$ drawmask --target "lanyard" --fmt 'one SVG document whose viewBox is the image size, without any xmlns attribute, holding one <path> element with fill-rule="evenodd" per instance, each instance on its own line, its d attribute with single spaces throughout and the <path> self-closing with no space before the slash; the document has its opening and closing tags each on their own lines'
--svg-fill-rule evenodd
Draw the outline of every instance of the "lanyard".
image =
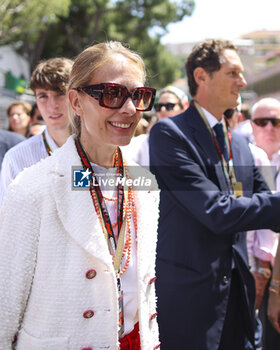
<svg viewBox="0 0 280 350">
<path fill-rule="evenodd" d="M 216 136 L 215 136 L 203 111 L 197 101 L 193 100 L 192 99 L 191 104 L 197 110 L 204 122 L 209 132 L 216 147 L 217 152 L 222 163 L 223 168 L 225 177 L 228 185 L 228 189 L 229 193 L 240 191 L 235 195 L 239 197 L 242 190 L 240 190 L 241 183 L 237 182 L 233 165 L 233 160 L 231 146 L 232 140 L 232 136 L 230 130 L 228 130 L 225 124 L 223 124 L 225 139 L 229 153 L 229 163 L 227 163 L 222 154 L 220 150 Z"/>
<path fill-rule="evenodd" d="M 114 270 L 119 274 L 124 241 L 126 222 L 126 217 L 123 210 L 124 204 L 127 203 L 127 189 L 125 191 L 120 181 L 118 184 L 117 190 L 118 194 L 117 196 L 118 200 L 117 208 L 118 236 L 118 242 L 116 239 L 105 201 L 93 169 L 81 144 L 79 138 L 75 138 L 75 144 L 83 166 L 84 170 L 89 169 L 91 173 L 90 186 L 90 192 L 96 212 L 99 217 L 103 231 L 105 235 L 109 248 L 114 259 Z M 117 152 L 117 157 L 115 157 L 115 166 L 117 162 L 117 175 L 123 177 L 124 171 L 122 156 L 120 149 L 118 147 Z M 93 177 L 95 180 L 95 185 L 93 185 Z"/>
<path fill-rule="evenodd" d="M 45 129 L 42 134 L 44 144 L 47 152 L 49 156 L 51 156 L 53 152 L 48 142 L 47 141 L 45 133 Z"/>
<path fill-rule="evenodd" d="M 274 175 L 274 178 L 275 190 L 277 190 L 277 179 L 280 172 L 280 168 L 278 167 Z"/>
</svg>

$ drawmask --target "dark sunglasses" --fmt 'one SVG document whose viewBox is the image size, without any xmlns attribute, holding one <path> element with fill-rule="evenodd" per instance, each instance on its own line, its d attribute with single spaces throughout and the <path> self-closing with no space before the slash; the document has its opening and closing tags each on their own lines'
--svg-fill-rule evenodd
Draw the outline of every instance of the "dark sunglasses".
<svg viewBox="0 0 280 350">
<path fill-rule="evenodd" d="M 280 127 L 280 119 L 274 118 L 257 118 L 252 120 L 254 124 L 258 125 L 256 126 L 265 127 L 270 121 L 274 128 L 275 127 Z"/>
<path fill-rule="evenodd" d="M 174 107 L 179 103 L 156 103 L 154 106 L 156 112 L 160 112 L 163 106 L 164 107 L 166 107 L 164 108 L 168 111 L 174 110 Z"/>
<path fill-rule="evenodd" d="M 131 92 L 128 91 L 127 87 L 116 83 L 100 83 L 102 84 L 92 85 L 77 88 L 76 90 L 80 92 L 81 90 L 98 101 L 100 106 L 112 109 L 117 109 L 121 108 L 129 97 L 131 98 L 136 110 L 141 111 L 148 111 L 152 109 L 156 93 L 156 89 L 148 87 L 140 87 L 136 88 Z"/>
</svg>

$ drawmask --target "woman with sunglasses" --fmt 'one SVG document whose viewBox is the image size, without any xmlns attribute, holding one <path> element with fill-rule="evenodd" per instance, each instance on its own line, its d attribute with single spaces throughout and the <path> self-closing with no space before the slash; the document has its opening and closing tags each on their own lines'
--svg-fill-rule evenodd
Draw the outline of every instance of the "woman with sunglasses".
<svg viewBox="0 0 280 350">
<path fill-rule="evenodd" d="M 168 86 L 160 91 L 157 100 L 154 106 L 156 113 L 156 120 L 162 119 L 166 117 L 172 117 L 178 114 L 183 113 L 188 106 L 188 98 L 186 94 L 180 89 L 173 86 Z M 149 131 L 154 123 L 148 127 L 148 132 L 133 138 L 131 142 L 128 146 L 124 147 L 124 152 L 132 159 L 141 166 L 145 167 L 149 167 L 150 162 L 149 157 Z"/>
<path fill-rule="evenodd" d="M 154 106 L 158 120 L 168 117 L 172 117 L 181 113 L 183 113 L 188 106 L 188 99 L 186 94 L 180 89 L 173 86 L 167 86 L 166 88 L 162 89 L 159 93 L 157 101 Z"/>
<path fill-rule="evenodd" d="M 143 111 L 151 110 L 156 90 L 145 86 L 145 68 L 141 57 L 118 42 L 107 42 L 88 47 L 75 59 L 68 89 L 70 117 L 75 132 L 66 143 L 49 158 L 22 172 L 10 188 L 0 214 L 0 269 L 1 273 L 0 288 L 0 349 L 11 349 L 14 336 L 17 350 L 48 349 L 95 350 L 99 349 L 126 350 L 150 350 L 159 348 L 154 284 L 155 278 L 154 274 L 158 205 L 158 191 L 151 174 L 140 167 L 128 167 L 119 147 L 129 143 Z"/>
</svg>

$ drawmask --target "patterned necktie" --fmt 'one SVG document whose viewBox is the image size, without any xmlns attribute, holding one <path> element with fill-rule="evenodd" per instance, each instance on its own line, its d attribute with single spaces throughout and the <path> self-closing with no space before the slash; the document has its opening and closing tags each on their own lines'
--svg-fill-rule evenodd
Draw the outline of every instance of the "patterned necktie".
<svg viewBox="0 0 280 350">
<path fill-rule="evenodd" d="M 215 132 L 216 136 L 219 146 L 219 148 L 224 158 L 227 163 L 229 162 L 229 154 L 226 142 L 225 141 L 225 137 L 223 129 L 223 125 L 221 123 L 217 123 L 213 128 Z"/>
</svg>

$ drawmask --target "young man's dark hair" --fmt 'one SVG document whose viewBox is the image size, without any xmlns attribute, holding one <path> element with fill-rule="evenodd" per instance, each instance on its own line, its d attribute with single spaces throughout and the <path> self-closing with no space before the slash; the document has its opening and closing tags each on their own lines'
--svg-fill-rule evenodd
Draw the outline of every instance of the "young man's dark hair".
<svg viewBox="0 0 280 350">
<path fill-rule="evenodd" d="M 65 94 L 66 90 L 68 84 L 73 62 L 69 59 L 65 58 L 53 58 L 46 61 L 39 63 L 33 72 L 31 78 L 30 84 L 30 88 L 35 92 L 36 89 L 41 88 L 61 92 Z"/>
</svg>

